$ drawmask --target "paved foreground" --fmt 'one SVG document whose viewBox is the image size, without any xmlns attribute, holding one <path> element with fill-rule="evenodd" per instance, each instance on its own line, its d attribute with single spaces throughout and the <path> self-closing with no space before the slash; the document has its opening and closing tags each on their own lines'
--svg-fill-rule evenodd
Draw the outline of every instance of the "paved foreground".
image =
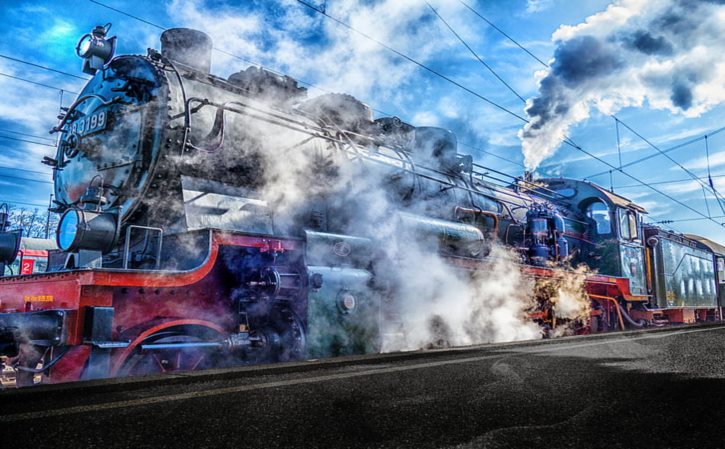
<svg viewBox="0 0 725 449">
<path fill-rule="evenodd" d="M 725 325 L 693 328 L 601 336 L 568 338 L 543 342 L 489 346 L 469 349 L 357 358 L 271 367 L 257 367 L 145 379 L 100 381 L 0 393 L 0 447 L 197 448 L 355 447 L 476 448 L 725 448 Z"/>
</svg>

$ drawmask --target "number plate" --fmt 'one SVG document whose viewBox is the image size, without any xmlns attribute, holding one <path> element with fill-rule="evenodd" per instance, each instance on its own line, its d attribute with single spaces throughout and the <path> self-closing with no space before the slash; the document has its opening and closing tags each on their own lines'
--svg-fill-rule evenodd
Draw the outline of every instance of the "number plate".
<svg viewBox="0 0 725 449">
<path fill-rule="evenodd" d="M 92 114 L 79 119 L 75 120 L 70 127 L 70 132 L 83 136 L 100 131 L 105 129 L 107 125 L 109 116 L 109 112 L 106 109 L 97 111 Z"/>
</svg>

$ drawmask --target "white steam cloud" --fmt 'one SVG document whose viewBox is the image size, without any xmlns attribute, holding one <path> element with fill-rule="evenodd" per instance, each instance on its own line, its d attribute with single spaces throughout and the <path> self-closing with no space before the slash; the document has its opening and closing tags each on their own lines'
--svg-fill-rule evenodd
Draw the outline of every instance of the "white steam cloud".
<svg viewBox="0 0 725 449">
<path fill-rule="evenodd" d="M 386 341 L 383 350 L 410 349 L 432 346 L 453 346 L 541 338 L 541 328 L 529 319 L 528 313 L 535 305 L 535 284 L 520 272 L 517 255 L 494 246 L 486 269 L 474 272 L 454 267 L 439 251 L 439 245 L 410 234 L 399 221 L 399 212 L 446 219 L 444 207 L 453 209 L 455 202 L 445 200 L 446 191 L 435 186 L 419 187 L 423 191 L 405 201 L 401 199 L 409 181 L 404 175 L 359 158 L 321 139 L 308 140 L 307 133 L 289 130 L 266 122 L 229 116 L 224 150 L 214 156 L 227 167 L 244 166 L 244 158 L 258 157 L 258 169 L 254 174 L 257 194 L 274 212 L 276 230 L 284 234 L 306 224 L 301 219 L 313 209 L 329 207 L 326 218 L 331 223 L 326 231 L 375 239 L 384 255 L 375 262 L 375 277 L 384 281 L 404 327 L 405 341 Z M 252 17 L 236 18 L 227 10 L 206 11 L 202 2 L 175 0 L 172 6 L 185 25 L 203 30 L 215 38 L 215 46 L 233 53 L 247 52 L 262 62 L 269 56 L 293 66 L 294 72 L 311 74 L 312 78 L 358 96 L 375 89 L 395 91 L 413 69 L 390 56 L 387 51 L 361 37 L 326 23 L 322 27 L 329 42 L 324 49 L 308 48 L 280 35 L 272 39 L 267 50 L 260 43 L 261 18 Z M 447 45 L 444 39 L 422 38 L 416 26 L 426 12 L 425 3 L 387 0 L 372 4 L 349 1 L 334 2 L 327 12 L 404 51 L 424 56 Z M 358 102 L 345 95 L 334 95 L 327 98 L 324 110 L 311 113 L 309 105 L 321 99 L 299 100 L 296 107 L 318 120 L 353 132 L 357 121 L 369 120 Z M 222 59 L 216 51 L 214 65 L 232 73 L 245 65 L 236 59 Z M 288 22 L 306 26 L 315 18 L 304 14 L 283 12 Z M 366 149 L 371 157 L 389 150 L 373 146 Z M 208 115 L 204 123 L 211 130 L 212 116 Z M 460 2 L 450 2 L 449 8 L 460 8 Z M 574 314 L 575 307 L 567 307 L 566 314 Z M 282 107 L 292 112 L 292 104 Z M 208 130 L 199 128 L 200 137 Z"/>
<path fill-rule="evenodd" d="M 721 0 L 617 0 L 604 11 L 589 17 L 580 25 L 560 27 L 552 37 L 558 45 L 550 68 L 539 73 L 539 95 L 527 102 L 526 111 L 531 121 L 519 132 L 527 168 L 533 170 L 546 158 L 552 154 L 565 138 L 571 126 L 588 118 L 592 104 L 602 113 L 613 114 L 625 107 L 648 104 L 651 108 L 668 110 L 689 117 L 697 117 L 725 100 L 725 61 L 718 56 L 725 52 L 725 3 Z"/>
</svg>

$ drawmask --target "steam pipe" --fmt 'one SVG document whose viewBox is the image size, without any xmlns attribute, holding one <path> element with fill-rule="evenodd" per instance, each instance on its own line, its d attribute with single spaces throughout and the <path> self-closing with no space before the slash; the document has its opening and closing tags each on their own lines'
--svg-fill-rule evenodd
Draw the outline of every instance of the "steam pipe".
<svg viewBox="0 0 725 449">
<path fill-rule="evenodd" d="M 624 323 L 622 315 L 622 311 L 619 306 L 619 304 L 616 299 L 612 297 L 593 294 L 588 294 L 589 297 L 600 300 L 605 300 L 613 303 L 618 316 L 619 325 L 621 330 L 625 330 Z"/>
<path fill-rule="evenodd" d="M 220 342 L 190 342 L 186 343 L 156 343 L 144 344 L 140 345 L 142 350 L 150 350 L 173 349 L 198 348 L 219 348 L 224 346 L 224 343 Z"/>
<path fill-rule="evenodd" d="M 499 215 L 493 212 L 476 209 L 472 209 L 459 206 L 455 206 L 454 213 L 462 212 L 466 214 L 481 215 L 489 217 L 493 219 L 494 223 L 494 238 L 497 236 L 499 228 L 499 219 L 500 221 Z"/>
<path fill-rule="evenodd" d="M 187 111 L 189 111 L 189 105 L 190 101 L 204 102 L 208 105 L 224 109 L 231 112 L 249 116 L 270 123 L 285 127 L 292 130 L 301 132 L 327 141 L 344 145 L 350 145 L 336 137 L 325 135 L 325 128 L 312 127 L 307 124 L 236 101 L 220 104 L 204 99 L 194 97 L 185 100 Z M 476 189 L 461 186 L 449 181 L 443 180 L 436 177 L 403 167 L 399 167 L 399 169 L 447 186 L 486 197 L 501 203 L 508 203 L 515 206 L 521 206 L 513 201 L 503 199 Z M 497 192 L 516 198 L 524 202 L 532 200 L 499 189 L 492 186 L 486 186 Z M 383 161 L 361 153 L 353 153 L 358 157 L 378 164 L 389 165 L 389 163 Z M 190 126 L 190 111 L 185 113 L 186 130 L 184 138 L 186 143 Z M 251 111 L 258 112 L 267 116 L 256 115 L 246 111 L 233 108 L 228 105 L 240 106 Z M 447 174 L 428 167 L 418 166 L 430 172 L 447 176 Z M 404 161 L 380 153 L 378 156 L 393 160 L 404 164 Z M 352 151 L 342 149 L 347 152 Z"/>
</svg>

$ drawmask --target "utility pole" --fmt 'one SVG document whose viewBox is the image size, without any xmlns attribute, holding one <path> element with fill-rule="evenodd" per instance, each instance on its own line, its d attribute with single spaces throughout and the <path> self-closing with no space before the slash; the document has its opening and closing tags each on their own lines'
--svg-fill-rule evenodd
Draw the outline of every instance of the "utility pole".
<svg viewBox="0 0 725 449">
<path fill-rule="evenodd" d="M 48 239 L 49 237 L 49 233 L 50 215 L 50 211 L 49 209 L 46 213 L 45 235 L 45 238 Z M 48 209 L 52 208 L 52 204 L 53 194 L 49 194 L 49 202 Z"/>
</svg>

